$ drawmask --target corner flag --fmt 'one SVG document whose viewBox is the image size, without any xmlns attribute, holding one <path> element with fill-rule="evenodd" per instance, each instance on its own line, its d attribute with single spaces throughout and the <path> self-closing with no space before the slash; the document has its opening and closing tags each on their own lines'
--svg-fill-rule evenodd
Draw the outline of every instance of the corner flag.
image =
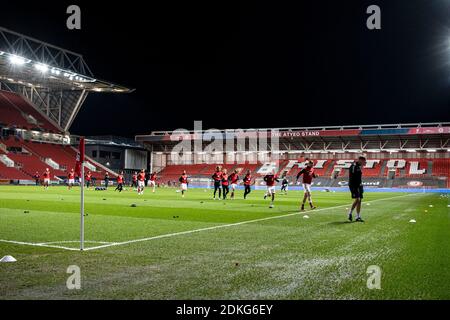
<svg viewBox="0 0 450 320">
<path fill-rule="evenodd" d="M 76 157 L 76 161 L 75 170 L 76 174 L 80 177 L 80 182 L 82 177 L 81 175 L 82 173 L 82 165 L 84 161 L 85 155 L 85 142 L 83 136 L 81 139 L 80 137 L 79 149 Z"/>
</svg>

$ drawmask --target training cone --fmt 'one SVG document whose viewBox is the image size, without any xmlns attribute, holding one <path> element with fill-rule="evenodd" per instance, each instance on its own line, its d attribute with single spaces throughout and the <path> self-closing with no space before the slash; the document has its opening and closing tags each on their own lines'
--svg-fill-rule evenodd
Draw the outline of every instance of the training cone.
<svg viewBox="0 0 450 320">
<path fill-rule="evenodd" d="M 408 222 L 412 223 L 416 223 L 416 220 L 412 219 Z"/>
<path fill-rule="evenodd" d="M 303 217 L 304 219 L 308 219 L 311 218 L 307 215 L 304 215 Z"/>
<path fill-rule="evenodd" d="M 16 262 L 17 260 L 13 257 L 9 255 L 6 256 L 4 256 L 1 260 L 0 258 L 0 263 L 12 262 Z"/>
</svg>

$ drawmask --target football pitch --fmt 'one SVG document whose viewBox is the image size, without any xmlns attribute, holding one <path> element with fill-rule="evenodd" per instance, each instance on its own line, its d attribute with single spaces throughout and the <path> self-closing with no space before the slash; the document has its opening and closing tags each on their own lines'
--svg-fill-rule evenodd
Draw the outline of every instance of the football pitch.
<svg viewBox="0 0 450 320">
<path fill-rule="evenodd" d="M 80 202 L 79 187 L 69 191 L 64 187 L 51 187 L 48 191 L 35 187 L 0 186 L 0 258 L 11 254 L 18 262 L 0 264 L 0 299 L 450 299 L 450 221 L 448 197 L 440 194 L 366 193 L 362 213 L 365 223 L 349 223 L 346 218 L 351 200 L 348 193 L 313 192 L 318 210 L 298 212 L 301 191 L 293 191 L 286 195 L 277 195 L 274 209 L 269 209 L 269 201 L 263 199 L 263 191 L 253 191 L 247 200 L 242 200 L 242 191 L 238 191 L 236 200 L 214 201 L 210 190 L 190 189 L 184 199 L 173 189 L 158 189 L 153 195 L 148 188 L 142 197 L 129 189 L 121 193 L 112 191 L 86 191 L 85 228 L 86 250 L 79 252 Z M 81 290 L 69 290 L 66 285 L 70 265 L 79 266 L 81 273 Z M 368 266 L 379 266 L 381 273 L 380 289 L 368 289 Z"/>
</svg>

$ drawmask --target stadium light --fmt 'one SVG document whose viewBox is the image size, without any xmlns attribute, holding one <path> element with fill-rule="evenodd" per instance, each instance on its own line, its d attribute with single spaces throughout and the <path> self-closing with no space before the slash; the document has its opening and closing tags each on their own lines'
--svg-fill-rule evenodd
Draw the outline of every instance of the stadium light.
<svg viewBox="0 0 450 320">
<path fill-rule="evenodd" d="M 22 57 L 15 55 L 10 55 L 9 58 L 10 63 L 16 65 L 23 65 L 30 62 L 30 60 L 28 60 Z"/>
<path fill-rule="evenodd" d="M 56 75 L 60 75 L 61 73 L 61 71 L 55 68 L 52 68 L 51 71 L 52 74 Z"/>
<path fill-rule="evenodd" d="M 49 67 L 47 65 L 43 64 L 35 64 L 34 66 L 36 70 L 40 71 L 42 73 L 47 73 L 49 69 Z"/>
</svg>

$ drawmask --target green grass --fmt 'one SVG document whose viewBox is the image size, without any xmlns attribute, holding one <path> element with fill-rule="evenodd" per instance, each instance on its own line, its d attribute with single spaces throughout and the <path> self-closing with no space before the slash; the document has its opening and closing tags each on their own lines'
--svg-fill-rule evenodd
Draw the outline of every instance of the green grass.
<svg viewBox="0 0 450 320">
<path fill-rule="evenodd" d="M 40 188 L 1 186 L 0 191 L 0 239 L 31 243 L 49 243 L 67 248 L 42 247 L 0 242 L 0 256 L 13 255 L 19 262 L 0 264 L 0 299 L 450 299 L 450 221 L 448 199 L 438 195 L 411 195 L 388 193 L 367 193 L 363 210 L 364 223 L 346 223 L 346 208 L 350 202 L 348 193 L 313 193 L 319 211 L 296 214 L 301 193 L 293 190 L 288 196 L 278 195 L 274 209 L 268 209 L 269 202 L 262 200 L 262 191 L 254 191 L 246 201 L 241 200 L 242 192 L 238 191 L 238 201 L 212 201 L 210 191 L 190 190 L 184 199 L 172 189 L 157 190 L 155 195 L 147 191 L 143 197 L 129 191 L 123 193 L 86 191 L 86 247 L 90 248 L 113 242 L 120 244 L 83 252 L 67 250 L 77 248 L 79 236 L 79 189 L 69 190 L 57 186 L 45 191 Z M 379 265 L 382 270 L 381 290 L 369 290 L 366 285 L 367 277 L 366 270 L 369 265 Z M 82 290 L 68 290 L 66 286 L 68 265 L 77 265 L 81 268 Z M 129 243 L 124 242 L 187 231 L 237 223 L 250 220 L 258 220 L 250 223 Z M 287 217 L 259 220 L 283 215 Z M 303 219 L 305 213 L 311 219 Z M 415 218 L 416 224 L 408 223 Z"/>
</svg>

